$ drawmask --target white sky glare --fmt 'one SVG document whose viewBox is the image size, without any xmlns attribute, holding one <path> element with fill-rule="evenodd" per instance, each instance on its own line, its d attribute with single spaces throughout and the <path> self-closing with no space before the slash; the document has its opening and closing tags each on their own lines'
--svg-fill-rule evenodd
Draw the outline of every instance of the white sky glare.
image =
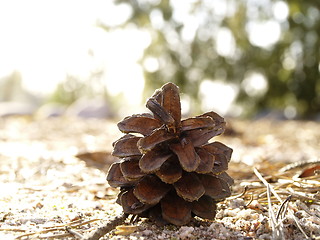
<svg viewBox="0 0 320 240">
<path fill-rule="evenodd" d="M 81 79 L 86 79 L 92 71 L 99 68 L 108 69 L 108 77 L 105 81 L 108 88 L 113 94 L 128 93 L 136 88 L 137 95 L 132 102 L 140 102 L 140 98 L 143 87 L 143 78 L 141 69 L 136 63 L 141 56 L 143 49 L 148 45 L 148 37 L 137 30 L 121 31 L 110 33 L 96 26 L 98 20 L 111 26 L 121 23 L 130 15 L 130 7 L 124 4 L 116 7 L 110 1 L 98 0 L 88 1 L 70 0 L 66 1 L 56 0 L 42 0 L 6 1 L 0 0 L 0 78 L 7 75 L 16 69 L 22 73 L 23 85 L 27 90 L 37 94 L 43 94 L 52 93 L 57 83 L 64 80 L 67 73 L 77 76 Z M 130 84 L 124 84 L 125 79 L 130 79 Z M 115 69 L 122 73 L 116 77 Z M 126 70 L 122 70 L 124 61 Z M 119 90 L 119 83 L 122 88 Z"/>
</svg>

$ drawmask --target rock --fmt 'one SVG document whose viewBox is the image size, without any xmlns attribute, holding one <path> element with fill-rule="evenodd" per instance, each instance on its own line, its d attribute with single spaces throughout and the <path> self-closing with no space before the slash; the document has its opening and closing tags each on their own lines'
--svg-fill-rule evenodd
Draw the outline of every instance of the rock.
<svg viewBox="0 0 320 240">
<path fill-rule="evenodd" d="M 62 116 L 64 113 L 67 107 L 61 104 L 55 103 L 48 103 L 46 104 L 45 104 L 38 109 L 36 113 L 36 117 L 40 119 L 45 119 L 45 118 Z"/>
<path fill-rule="evenodd" d="M 36 110 L 37 108 L 38 107 L 33 104 L 25 102 L 14 102 L 8 101 L 10 102 L 0 102 L 0 117 L 16 116 L 23 115 L 32 115 Z"/>
<path fill-rule="evenodd" d="M 66 115 L 69 116 L 76 116 L 84 118 L 108 118 L 112 117 L 112 113 L 110 109 L 109 105 L 105 98 L 101 97 L 98 97 L 91 99 L 84 97 L 85 98 L 81 98 L 76 101 L 71 105 L 70 105 L 66 111 Z"/>
</svg>

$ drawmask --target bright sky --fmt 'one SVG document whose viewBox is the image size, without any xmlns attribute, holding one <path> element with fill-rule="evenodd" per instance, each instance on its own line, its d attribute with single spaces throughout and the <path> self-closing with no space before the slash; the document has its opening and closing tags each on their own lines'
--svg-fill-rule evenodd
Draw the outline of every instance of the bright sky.
<svg viewBox="0 0 320 240">
<path fill-rule="evenodd" d="M 144 82 L 142 68 L 137 62 L 141 57 L 143 49 L 147 47 L 151 40 L 149 34 L 133 28 L 108 32 L 100 28 L 96 24 L 98 20 L 109 25 L 114 26 L 125 21 L 132 11 L 127 4 L 122 4 L 115 7 L 112 0 L 9 0 L 0 0 L 0 78 L 9 75 L 13 70 L 21 71 L 24 88 L 36 94 L 43 94 L 52 93 L 57 83 L 65 79 L 67 73 L 86 80 L 92 71 L 99 69 L 105 70 L 104 81 L 111 95 L 122 93 L 132 106 L 141 104 L 141 99 Z M 270 0 L 265 0 L 261 2 L 254 0 L 248 0 L 251 4 L 252 18 L 246 26 L 251 43 L 260 47 L 268 47 L 279 40 L 281 32 L 280 23 L 285 20 L 288 14 L 288 8 L 285 2 L 279 1 L 270 8 L 270 14 L 274 14 L 274 19 L 262 22 L 255 18 L 255 6 L 261 4 L 270 4 Z M 182 34 L 185 41 L 190 41 L 194 37 L 195 31 L 201 22 L 201 15 L 196 17 L 189 15 L 190 5 L 195 0 L 173 0 L 172 3 L 176 10 L 173 15 L 175 19 L 184 23 Z M 233 58 L 236 47 L 232 33 L 226 28 L 221 28 L 217 33 L 217 50 L 220 55 Z M 224 96 L 230 96 L 225 102 L 230 105 L 237 92 L 233 86 L 224 87 L 219 83 L 220 79 L 213 79 L 219 82 L 214 84 L 204 80 L 200 94 L 207 95 L 211 93 L 205 90 L 214 88 Z M 204 0 L 205 4 L 212 6 L 213 2 L 216 15 L 232 14 L 234 9 L 221 0 Z M 263 78 L 258 74 L 252 74 L 248 83 L 256 83 L 255 77 L 263 86 Z M 157 67 L 150 58 L 145 67 L 153 68 Z M 161 19 L 156 20 L 158 15 L 154 12 L 152 21 L 159 21 L 155 24 L 161 24 Z M 205 102 L 210 103 L 212 99 L 207 97 Z"/>
<path fill-rule="evenodd" d="M 102 68 L 106 70 L 107 74 L 104 80 L 111 93 L 115 95 L 122 92 L 129 99 L 132 104 L 140 102 L 140 97 L 144 84 L 142 70 L 136 62 L 141 57 L 142 51 L 149 43 L 150 37 L 145 33 L 132 29 L 125 31 L 118 31 L 110 33 L 96 26 L 97 20 L 107 23 L 112 26 L 124 21 L 130 13 L 130 8 L 126 5 L 115 8 L 111 1 L 99 0 L 86 1 L 76 0 L 12 0 L 8 1 L 0 0 L 0 78 L 9 74 L 15 70 L 21 71 L 24 87 L 32 92 L 45 94 L 52 92 L 57 83 L 64 80 L 67 73 L 78 76 L 83 79 L 90 75 L 91 71 Z M 131 99 L 133 91 L 136 95 Z"/>
</svg>

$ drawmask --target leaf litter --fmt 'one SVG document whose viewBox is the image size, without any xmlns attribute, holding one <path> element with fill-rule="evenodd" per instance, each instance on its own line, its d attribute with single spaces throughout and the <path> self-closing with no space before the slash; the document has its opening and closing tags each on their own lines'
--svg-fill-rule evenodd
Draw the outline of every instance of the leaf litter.
<svg viewBox="0 0 320 240">
<path fill-rule="evenodd" d="M 0 239 L 79 239 L 94 232 L 102 224 L 121 214 L 122 208 L 115 202 L 118 191 L 106 184 L 106 171 L 115 160 L 110 154 L 113 140 L 119 138 L 116 125 L 113 121 L 88 119 L 56 118 L 39 120 L 21 117 L 1 118 L 0 121 Z M 312 122 L 240 121 L 230 120 L 232 128 L 227 129 L 228 136 L 220 137 L 235 150 L 227 172 L 236 180 L 232 190 L 233 195 L 218 205 L 216 220 L 203 220 L 198 217 L 185 226 L 179 227 L 170 225 L 162 227 L 155 226 L 152 222 L 142 218 L 138 218 L 131 222 L 129 218 L 126 222 L 100 239 L 262 239 L 320 239 L 320 181 L 319 172 L 320 142 L 319 123 Z"/>
</svg>

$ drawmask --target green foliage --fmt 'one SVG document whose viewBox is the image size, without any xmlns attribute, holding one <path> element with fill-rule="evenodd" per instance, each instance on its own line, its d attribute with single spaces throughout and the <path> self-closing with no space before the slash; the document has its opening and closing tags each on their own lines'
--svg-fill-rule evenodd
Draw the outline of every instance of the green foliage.
<svg viewBox="0 0 320 240">
<path fill-rule="evenodd" d="M 251 115 L 266 109 L 284 109 L 289 106 L 293 107 L 301 117 L 310 117 L 320 112 L 320 77 L 319 73 L 320 43 L 319 37 L 320 25 L 320 1 L 300 1 L 296 0 L 284 2 L 275 0 L 265 1 L 234 0 L 208 1 L 185 1 L 190 5 L 189 16 L 182 18 L 177 16 L 179 8 L 173 6 L 175 1 L 166 0 L 158 1 L 147 1 L 143 0 L 127 1 L 119 0 L 118 3 L 126 3 L 131 5 L 133 13 L 127 24 L 134 24 L 139 28 L 149 31 L 153 41 L 145 51 L 142 63 L 155 58 L 159 66 L 156 70 L 150 71 L 145 68 L 146 92 L 148 94 L 169 80 L 181 86 L 181 91 L 187 93 L 196 101 L 200 102 L 199 95 L 199 87 L 204 79 L 214 80 L 219 79 L 236 85 L 238 89 L 237 103 L 242 106 L 244 115 Z M 261 23 L 270 23 L 270 21 L 279 26 L 281 31 L 278 39 L 267 46 L 260 46 L 251 39 L 262 33 L 261 31 L 249 33 L 250 24 Z M 264 92 L 254 95 L 246 79 L 249 73 L 260 73 L 268 81 Z M 227 30 L 231 35 L 235 43 L 233 49 L 226 53 L 218 50 L 218 32 L 222 29 Z M 282 6 L 282 11 L 288 9 L 288 14 L 282 19 L 277 19 L 274 10 L 278 5 Z M 221 14 L 218 2 L 224 6 Z M 195 23 L 196 29 L 192 28 Z"/>
<path fill-rule="evenodd" d="M 104 72 L 100 70 L 96 72 L 92 72 L 90 76 L 85 79 L 80 79 L 79 77 L 71 75 L 67 75 L 64 81 L 58 84 L 55 90 L 52 94 L 47 101 L 61 104 L 66 105 L 70 105 L 78 99 L 84 97 L 93 98 L 97 96 L 103 96 L 107 99 L 109 98 L 105 87 L 101 79 L 102 74 Z"/>
</svg>

